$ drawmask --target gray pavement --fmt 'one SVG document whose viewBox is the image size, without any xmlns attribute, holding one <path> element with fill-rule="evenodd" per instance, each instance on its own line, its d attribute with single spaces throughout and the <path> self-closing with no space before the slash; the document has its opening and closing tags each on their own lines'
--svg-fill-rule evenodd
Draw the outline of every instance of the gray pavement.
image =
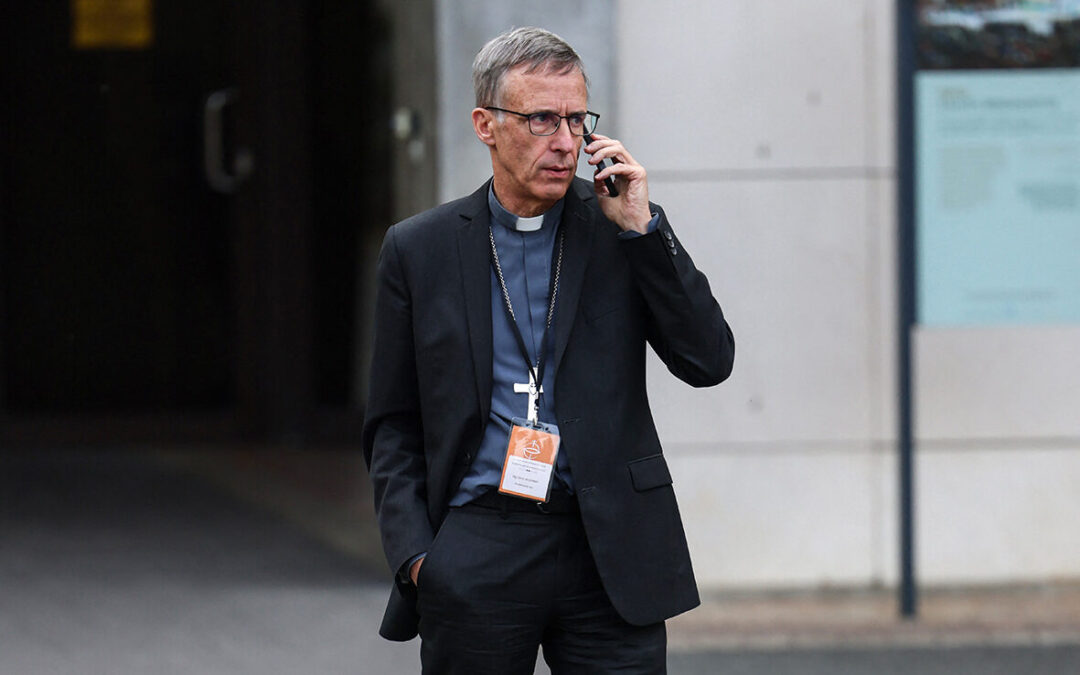
<svg viewBox="0 0 1080 675">
<path fill-rule="evenodd" d="M 375 636 L 388 581 L 375 556 L 338 545 L 347 534 L 311 536 L 319 528 L 300 525 L 321 511 L 306 507 L 291 520 L 226 494 L 187 463 L 148 461 L 127 452 L 12 454 L 0 457 L 0 675 L 153 673 L 262 674 L 321 673 L 400 674 L 419 672 L 418 643 L 391 644 Z M 708 594 L 702 607 L 670 622 L 672 675 L 715 673 L 876 673 L 1023 673 L 1027 675 L 1080 673 L 1080 586 L 1065 586 L 935 591 L 924 596 L 921 620 L 913 623 L 896 620 L 892 596 L 889 592 L 772 593 Z M 301 501 L 282 498 L 282 491 L 263 481 L 251 488 L 275 508 Z M 353 517 L 340 519 L 344 529 L 365 528 Z"/>
<path fill-rule="evenodd" d="M 289 523 L 231 499 L 188 475 L 112 453 L 79 455 L 57 454 L 49 461 L 0 460 L 0 674 L 159 674 L 409 673 L 419 671 L 416 649 L 387 643 L 376 636 L 377 621 L 385 602 L 386 580 L 352 558 L 322 544 Z"/>
</svg>

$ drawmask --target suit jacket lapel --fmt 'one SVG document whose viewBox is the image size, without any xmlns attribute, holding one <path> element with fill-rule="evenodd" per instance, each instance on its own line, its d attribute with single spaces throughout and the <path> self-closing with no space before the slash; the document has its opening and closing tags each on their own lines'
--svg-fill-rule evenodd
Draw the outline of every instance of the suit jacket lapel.
<svg viewBox="0 0 1080 675">
<path fill-rule="evenodd" d="M 590 256 L 595 229 L 592 222 L 592 214 L 581 195 L 577 192 L 578 182 L 572 183 L 567 193 L 562 222 L 566 238 L 554 323 L 555 353 L 554 369 L 557 374 L 574 323 L 581 294 L 583 280 Z M 584 200 L 595 199 L 593 194 L 584 195 Z"/>
<path fill-rule="evenodd" d="M 466 309 L 467 329 L 471 346 L 481 415 L 481 419 L 486 420 L 490 412 L 492 385 L 492 336 L 489 226 L 490 216 L 487 205 L 487 183 L 466 201 L 461 212 L 463 220 L 457 231 L 457 238 Z"/>
<path fill-rule="evenodd" d="M 466 308 L 466 322 L 473 358 L 481 418 L 486 420 L 490 413 L 492 385 L 492 349 L 490 243 L 488 231 L 490 222 L 487 200 L 488 185 L 486 184 L 466 201 L 461 211 L 463 221 L 456 232 Z M 555 356 L 554 368 L 557 374 L 573 326 L 581 294 L 583 280 L 592 248 L 595 228 L 592 222 L 593 216 L 586 202 L 596 197 L 591 194 L 579 194 L 575 182 L 568 191 L 561 225 L 564 229 L 566 238 L 554 324 Z"/>
</svg>

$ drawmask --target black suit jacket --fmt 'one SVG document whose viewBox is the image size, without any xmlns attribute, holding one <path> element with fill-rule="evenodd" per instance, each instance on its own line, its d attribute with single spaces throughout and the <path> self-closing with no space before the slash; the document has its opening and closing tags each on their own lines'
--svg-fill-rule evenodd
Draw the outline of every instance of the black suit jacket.
<svg viewBox="0 0 1080 675">
<path fill-rule="evenodd" d="M 671 479 L 652 418 L 646 393 L 646 342 L 650 344 L 672 373 L 693 386 L 712 386 L 730 375 L 734 353 L 733 337 L 706 280 L 682 248 L 660 207 L 657 231 L 628 241 L 618 238 L 619 228 L 603 216 L 590 183 L 576 179 L 568 190 L 562 223 L 567 238 L 554 324 L 555 413 L 574 479 L 585 529 L 604 587 L 617 611 L 628 622 L 641 625 L 660 621 L 698 605 L 699 599 Z M 428 549 L 448 510 L 448 503 L 479 447 L 489 415 L 492 384 L 492 343 L 488 188 L 486 184 L 471 195 L 410 218 L 388 229 L 379 259 L 373 364 L 362 444 L 374 487 L 376 512 L 390 569 L 397 571 L 411 557 Z M 398 579 L 379 633 L 391 639 L 407 640 L 416 635 L 415 589 Z"/>
</svg>

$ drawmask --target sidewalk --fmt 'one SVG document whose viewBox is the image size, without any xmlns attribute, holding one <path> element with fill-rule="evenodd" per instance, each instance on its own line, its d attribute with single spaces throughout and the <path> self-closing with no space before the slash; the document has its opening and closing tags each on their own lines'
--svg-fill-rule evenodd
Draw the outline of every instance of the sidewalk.
<svg viewBox="0 0 1080 675">
<path fill-rule="evenodd" d="M 918 619 L 909 621 L 899 619 L 896 594 L 893 590 L 736 593 L 706 593 L 702 606 L 669 622 L 669 639 L 672 651 L 703 650 L 772 650 L 802 648 L 847 648 L 1080 645 L 1080 584 L 927 590 L 921 595 Z"/>
<path fill-rule="evenodd" d="M 133 453 L 47 453 L 41 457 L 0 461 L 0 673 L 108 674 L 135 673 L 230 675 L 282 675 L 305 672 L 393 675 L 419 672 L 418 643 L 392 644 L 376 636 L 389 582 L 381 560 L 377 572 L 354 548 L 371 503 L 354 493 L 356 460 L 345 453 L 304 454 L 297 464 L 286 457 L 267 463 L 248 454 L 241 457 L 248 501 L 268 502 L 257 508 L 228 496 L 175 463 L 148 462 L 144 451 Z M 714 675 L 718 673 L 770 673 L 776 675 L 883 675 L 1054 674 L 1073 671 L 1080 658 L 1080 585 L 934 592 L 923 598 L 923 619 L 911 624 L 896 620 L 891 592 L 729 593 L 707 595 L 703 606 L 670 622 L 671 675 Z M 213 454 L 205 457 L 215 468 L 227 464 Z M 341 477 L 327 485 L 321 471 Z M 291 511 L 288 521 L 269 512 Z M 325 516 L 324 529 L 310 526 Z M 326 522 L 339 532 L 327 537 Z"/>
<path fill-rule="evenodd" d="M 669 621 L 669 644 L 673 651 L 722 650 L 774 650 L 808 648 L 953 647 L 981 645 L 1008 646 L 1080 645 L 1080 582 L 1049 585 L 930 589 L 922 592 L 917 620 L 900 620 L 895 590 L 816 590 L 781 592 L 704 591 L 701 607 Z M 223 453 L 164 455 L 166 462 L 201 476 L 250 503 L 279 514 L 335 548 L 364 563 L 368 569 L 383 569 L 367 480 L 356 479 L 366 474 L 362 460 L 356 452 L 322 451 L 280 452 L 268 463 L 266 450 L 255 453 L 234 449 Z"/>
</svg>

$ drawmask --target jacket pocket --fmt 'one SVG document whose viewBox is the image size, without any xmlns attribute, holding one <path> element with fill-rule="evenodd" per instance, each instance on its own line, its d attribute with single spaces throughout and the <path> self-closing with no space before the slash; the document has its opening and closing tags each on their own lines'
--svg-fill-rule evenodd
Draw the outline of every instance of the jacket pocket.
<svg viewBox="0 0 1080 675">
<path fill-rule="evenodd" d="M 627 463 L 634 489 L 640 492 L 663 486 L 672 484 L 672 479 L 663 454 L 657 454 L 635 460 Z"/>
<path fill-rule="evenodd" d="M 446 538 L 446 533 L 449 528 L 451 517 L 455 515 L 455 509 L 450 509 L 440 526 L 432 542 L 425 553 L 422 564 L 418 572 L 416 586 L 419 591 L 424 585 L 426 576 L 424 571 L 429 571 L 433 569 L 430 564 L 433 559 L 432 556 L 440 546 L 442 540 Z"/>
<path fill-rule="evenodd" d="M 627 307 L 625 302 L 620 304 L 608 304 L 597 307 L 584 307 L 584 314 L 587 322 L 593 324 L 602 320 L 606 320 L 606 317 Z"/>
</svg>

